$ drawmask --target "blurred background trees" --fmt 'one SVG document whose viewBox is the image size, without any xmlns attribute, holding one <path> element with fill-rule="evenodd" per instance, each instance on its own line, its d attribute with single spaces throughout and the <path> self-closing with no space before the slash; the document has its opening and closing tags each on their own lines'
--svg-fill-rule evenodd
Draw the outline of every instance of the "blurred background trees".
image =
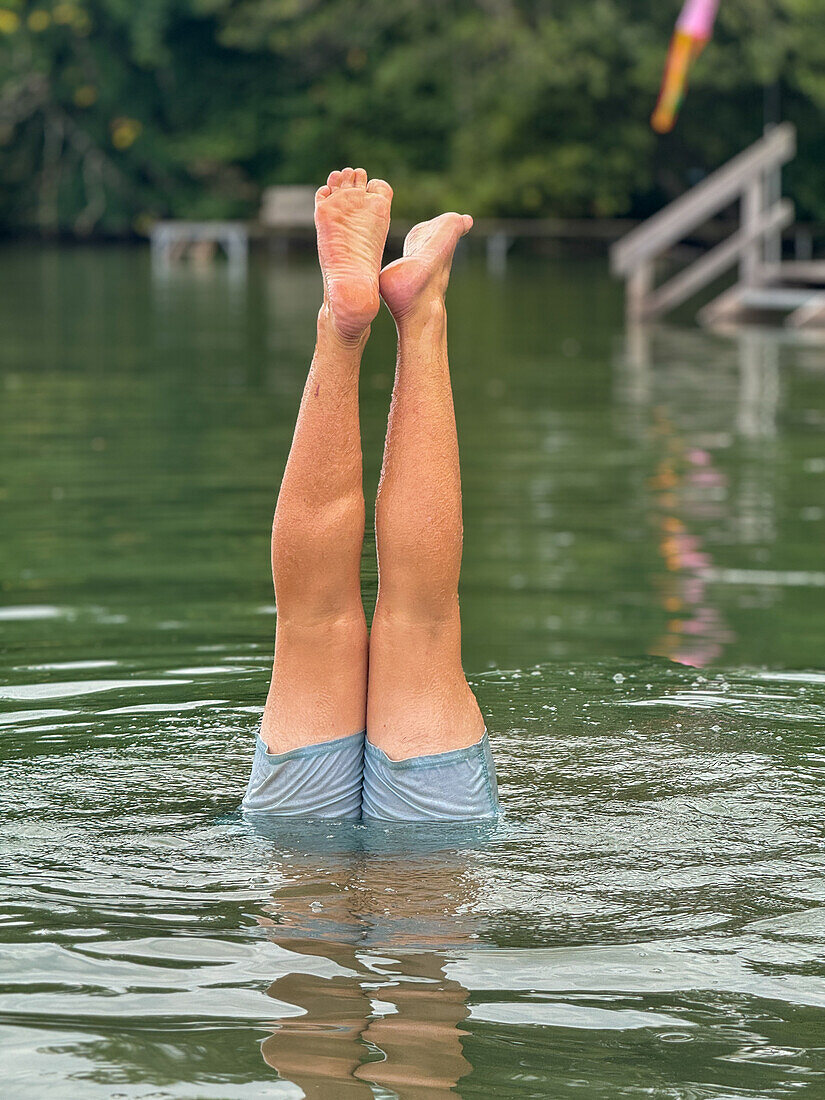
<svg viewBox="0 0 825 1100">
<path fill-rule="evenodd" d="M 800 155 L 789 173 L 789 185 L 803 215 L 825 220 L 825 189 L 820 186 L 825 145 L 825 4 L 820 0 L 723 0 L 715 39 L 700 59 L 676 131 L 664 139 L 651 132 L 649 121 L 680 0 L 139 0 L 0 0 L 0 228 L 46 233 L 141 233 L 157 216 L 228 217 L 254 215 L 263 185 L 320 182 L 336 164 L 361 164 L 393 181 L 398 213 L 412 217 L 459 205 L 478 215 L 582 217 L 645 214 L 761 134 L 764 121 L 793 120 L 800 129 Z"/>
</svg>

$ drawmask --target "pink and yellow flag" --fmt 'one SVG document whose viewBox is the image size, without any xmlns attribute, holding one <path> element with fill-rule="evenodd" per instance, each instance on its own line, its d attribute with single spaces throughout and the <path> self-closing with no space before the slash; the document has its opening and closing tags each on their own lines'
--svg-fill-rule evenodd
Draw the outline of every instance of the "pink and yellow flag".
<svg viewBox="0 0 825 1100">
<path fill-rule="evenodd" d="M 672 130 L 685 93 L 689 69 L 710 39 L 720 0 L 685 0 L 671 41 L 662 84 L 657 103 L 651 119 L 652 126 L 658 133 L 666 133 Z"/>
</svg>

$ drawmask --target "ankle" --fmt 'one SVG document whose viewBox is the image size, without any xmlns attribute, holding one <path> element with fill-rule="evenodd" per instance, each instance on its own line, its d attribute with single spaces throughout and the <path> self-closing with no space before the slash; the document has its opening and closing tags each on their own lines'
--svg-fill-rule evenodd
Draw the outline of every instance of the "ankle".
<svg viewBox="0 0 825 1100">
<path fill-rule="evenodd" d="M 443 295 L 435 293 L 417 298 L 405 311 L 394 315 L 397 329 L 400 336 L 415 335 L 421 335 L 427 332 L 440 332 L 446 324 L 446 308 Z"/>
<path fill-rule="evenodd" d="M 326 295 L 318 314 L 317 324 L 318 342 L 325 341 L 330 342 L 343 351 L 355 352 L 360 356 L 370 334 L 370 324 L 354 329 L 338 324 Z"/>
</svg>

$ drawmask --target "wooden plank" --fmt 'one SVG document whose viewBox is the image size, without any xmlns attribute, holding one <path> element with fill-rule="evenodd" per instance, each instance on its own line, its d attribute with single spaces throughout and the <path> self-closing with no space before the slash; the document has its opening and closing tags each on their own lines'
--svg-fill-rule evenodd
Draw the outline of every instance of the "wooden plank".
<svg viewBox="0 0 825 1100">
<path fill-rule="evenodd" d="M 727 290 L 700 310 L 698 316 L 700 323 L 710 325 L 736 319 L 747 312 L 785 312 L 790 314 L 785 323 L 790 323 L 790 317 L 797 316 L 793 327 L 802 327 L 807 324 L 813 325 L 818 306 L 825 308 L 825 294 L 809 288 L 796 288 L 777 286 L 748 287 L 740 283 Z"/>
<path fill-rule="evenodd" d="M 628 277 L 626 291 L 626 306 L 628 318 L 635 320 L 642 320 L 646 317 L 655 274 L 653 263 L 643 263 L 636 267 Z"/>
<path fill-rule="evenodd" d="M 471 239 L 476 240 L 501 232 L 515 239 L 564 240 L 613 243 L 640 224 L 632 219 L 591 219 L 511 218 L 507 219 L 477 218 L 474 222 Z M 258 221 L 248 222 L 249 233 L 254 238 L 276 238 L 293 234 L 297 240 L 310 239 L 314 234 L 314 225 L 298 226 L 267 226 Z M 711 245 L 727 237 L 738 224 L 738 219 L 729 219 L 728 225 L 718 220 L 698 229 L 692 236 L 698 243 Z M 414 224 L 401 219 L 393 219 L 389 236 L 403 240 Z"/>
<path fill-rule="evenodd" d="M 771 278 L 777 281 L 790 283 L 795 282 L 821 286 L 825 286 L 825 261 L 787 261 L 770 268 Z"/>
<path fill-rule="evenodd" d="M 785 319 L 785 325 L 790 328 L 800 329 L 805 328 L 825 328 L 825 294 L 819 293 L 813 295 L 808 301 L 791 312 Z"/>
<path fill-rule="evenodd" d="M 611 268 L 615 274 L 627 274 L 642 260 L 655 257 L 680 240 L 687 234 L 717 213 L 741 194 L 747 183 L 760 174 L 784 164 L 793 157 L 795 150 L 795 130 L 791 123 L 784 123 L 771 130 L 762 138 L 616 243 L 611 250 Z"/>
<path fill-rule="evenodd" d="M 756 311 L 779 312 L 794 310 L 806 305 L 820 296 L 817 292 L 809 288 L 794 288 L 770 286 L 758 287 L 744 287 L 741 294 L 741 303 L 743 308 Z"/>
<path fill-rule="evenodd" d="M 615 241 L 627 233 L 629 223 L 627 219 L 597 219 L 517 218 L 481 218 L 474 219 L 473 236 L 483 236 L 501 233 L 514 238 L 534 238 L 556 239 L 571 238 L 575 240 L 584 239 Z"/>
<path fill-rule="evenodd" d="M 780 230 L 792 222 L 794 214 L 793 204 L 788 200 L 783 200 L 771 210 L 766 212 L 748 228 L 740 229 L 725 241 L 712 249 L 649 295 L 645 314 L 651 316 L 675 308 L 734 264 L 743 253 L 766 233 Z"/>
<path fill-rule="evenodd" d="M 756 230 L 759 225 L 762 213 L 766 207 L 764 179 L 761 175 L 754 178 L 745 188 L 741 201 L 741 217 L 742 227 L 747 231 Z M 750 242 L 741 254 L 740 265 L 740 282 L 750 286 L 756 285 L 759 280 L 760 269 L 764 261 L 764 241 L 761 231 L 749 232 Z"/>
<path fill-rule="evenodd" d="M 741 304 L 741 296 L 744 289 L 739 284 L 735 284 L 702 308 L 696 316 L 700 324 L 710 326 L 734 320 L 742 313 Z"/>
</svg>

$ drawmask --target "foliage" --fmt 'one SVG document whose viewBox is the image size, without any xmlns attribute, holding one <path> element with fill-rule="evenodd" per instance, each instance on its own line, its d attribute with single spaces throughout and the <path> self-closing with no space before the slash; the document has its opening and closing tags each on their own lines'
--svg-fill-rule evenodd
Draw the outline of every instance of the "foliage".
<svg viewBox="0 0 825 1100">
<path fill-rule="evenodd" d="M 805 213 L 825 218 L 818 168 L 824 139 L 818 119 L 825 104 L 825 7 L 820 0 L 722 0 L 717 36 L 697 64 L 675 134 L 657 138 L 648 124 L 680 0 L 344 0 L 0 0 L 0 225 L 79 233 L 140 231 L 156 216 L 244 216 L 255 212 L 261 187 L 269 183 L 319 182 L 334 165 L 360 163 L 395 186 L 398 213 L 415 216 L 458 205 L 478 215 L 605 216 L 646 212 L 759 135 L 765 115 L 778 109 L 799 125 L 801 154 L 792 171 L 792 188 Z"/>
</svg>

